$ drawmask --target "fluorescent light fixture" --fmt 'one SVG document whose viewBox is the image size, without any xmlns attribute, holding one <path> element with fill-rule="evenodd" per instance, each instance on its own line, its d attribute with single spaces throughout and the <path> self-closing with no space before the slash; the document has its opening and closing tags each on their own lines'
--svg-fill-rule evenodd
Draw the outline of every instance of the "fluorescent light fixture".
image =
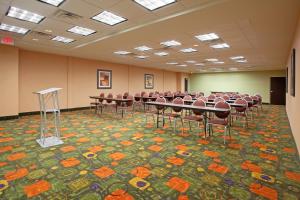
<svg viewBox="0 0 300 200">
<path fill-rule="evenodd" d="M 140 47 L 133 48 L 139 51 L 147 51 L 153 49 L 147 46 L 138 46 Z"/>
<path fill-rule="evenodd" d="M 209 59 L 205 59 L 205 60 L 211 62 L 215 62 L 219 60 L 215 58 L 207 58 Z"/>
<path fill-rule="evenodd" d="M 16 33 L 23 34 L 23 35 L 26 34 L 29 30 L 25 28 L 15 26 L 2 23 L 0 26 L 1 31 L 2 30 Z"/>
<path fill-rule="evenodd" d="M 74 26 L 74 27 L 68 30 L 70 32 L 81 35 L 86 36 L 87 36 L 96 32 L 95 30 L 90 29 L 78 26 Z"/>
<path fill-rule="evenodd" d="M 153 54 L 160 56 L 165 56 L 169 54 L 170 53 L 164 52 L 157 52 Z"/>
<path fill-rule="evenodd" d="M 60 36 L 57 36 L 52 39 L 52 40 L 64 43 L 70 43 L 74 41 L 74 39 L 64 37 Z"/>
<path fill-rule="evenodd" d="M 172 65 L 177 65 L 179 63 L 175 62 L 169 62 L 165 64 Z"/>
<path fill-rule="evenodd" d="M 188 63 L 192 63 L 192 64 L 197 62 L 193 60 L 189 60 L 184 62 Z"/>
<path fill-rule="evenodd" d="M 206 64 L 201 63 L 197 63 L 194 65 L 199 66 L 204 66 Z"/>
<path fill-rule="evenodd" d="M 210 70 L 218 71 L 222 71 L 224 69 L 220 68 L 210 68 Z"/>
<path fill-rule="evenodd" d="M 180 64 L 182 65 L 178 65 L 176 66 L 183 67 L 187 67 L 187 65 L 185 64 Z"/>
<path fill-rule="evenodd" d="M 222 43 L 218 44 L 212 45 L 210 47 L 217 49 L 225 48 L 229 48 L 230 46 L 226 43 Z"/>
<path fill-rule="evenodd" d="M 234 57 L 230 57 L 230 59 L 235 60 L 244 59 L 244 56 L 232 56 Z"/>
<path fill-rule="evenodd" d="M 14 7 L 10 7 L 8 12 L 7 15 L 7 16 L 18 19 L 35 23 L 38 23 L 46 17 L 43 16 L 38 14 L 25 10 Z"/>
<path fill-rule="evenodd" d="M 39 0 L 39 1 L 52 5 L 57 7 L 65 1 L 66 0 Z"/>
<path fill-rule="evenodd" d="M 216 64 L 224 64 L 224 62 L 222 61 L 216 61 L 212 63 Z"/>
<path fill-rule="evenodd" d="M 175 46 L 180 46 L 181 44 L 181 43 L 175 40 L 168 40 L 170 41 L 161 42 L 160 44 L 168 47 Z"/>
<path fill-rule="evenodd" d="M 112 26 L 118 24 L 127 20 L 127 19 L 124 18 L 120 16 L 114 14 L 108 11 L 104 11 L 99 14 L 91 18 L 93 19 Z"/>
<path fill-rule="evenodd" d="M 243 60 L 236 60 L 236 62 L 241 63 L 247 63 L 247 60 L 245 59 Z"/>
<path fill-rule="evenodd" d="M 219 36 L 217 34 L 213 33 L 210 33 L 201 35 L 194 36 L 201 41 L 209 41 L 219 39 Z"/>
<path fill-rule="evenodd" d="M 151 11 L 155 10 L 170 4 L 176 2 L 176 0 L 133 0 L 137 3 Z"/>
<path fill-rule="evenodd" d="M 188 53 L 197 52 L 197 50 L 192 48 L 188 48 L 184 49 L 179 50 L 184 53 Z"/>
<path fill-rule="evenodd" d="M 144 59 L 150 56 L 137 55 L 139 56 L 135 56 L 135 57 L 140 59 Z"/>
<path fill-rule="evenodd" d="M 230 71 L 237 71 L 239 69 L 237 68 L 229 68 Z"/>
<path fill-rule="evenodd" d="M 118 51 L 114 52 L 115 54 L 122 55 L 126 55 L 131 53 L 132 52 L 124 51 L 120 50 L 122 51 Z"/>
</svg>

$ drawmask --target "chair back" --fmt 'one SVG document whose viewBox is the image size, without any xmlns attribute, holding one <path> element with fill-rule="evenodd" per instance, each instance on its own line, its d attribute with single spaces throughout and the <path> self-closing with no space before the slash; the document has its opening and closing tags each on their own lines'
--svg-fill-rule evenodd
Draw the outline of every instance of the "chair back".
<svg viewBox="0 0 300 200">
<path fill-rule="evenodd" d="M 213 94 L 210 95 L 206 98 L 209 100 L 213 100 L 217 97 Z"/>
<path fill-rule="evenodd" d="M 236 99 L 234 103 L 237 104 L 241 104 L 246 106 L 244 107 L 235 107 L 235 110 L 238 112 L 243 112 L 247 109 L 248 103 L 245 99 L 238 98 L 240 99 Z"/>
<path fill-rule="evenodd" d="M 242 98 L 240 95 L 235 94 L 234 96 L 233 94 L 233 98 L 237 99 Z"/>
<path fill-rule="evenodd" d="M 149 95 L 149 97 L 152 97 L 154 93 L 152 92 L 150 92 Z"/>
<path fill-rule="evenodd" d="M 217 103 L 216 103 L 214 107 L 215 108 L 226 109 L 230 109 L 227 111 L 221 111 L 215 112 L 215 114 L 218 118 L 225 119 L 229 116 L 231 107 L 230 106 L 227 102 L 223 102 L 221 101 Z"/>
<path fill-rule="evenodd" d="M 223 97 L 222 97 L 225 101 L 230 100 L 230 97 L 227 95 L 223 95 Z"/>
<path fill-rule="evenodd" d="M 144 91 L 141 92 L 141 97 L 143 97 L 146 92 Z"/>
<path fill-rule="evenodd" d="M 156 102 L 162 103 L 166 103 L 166 99 L 163 97 L 159 97 L 159 95 L 155 101 Z M 159 111 L 164 109 L 164 106 L 160 105 L 156 105 L 155 108 Z"/>
<path fill-rule="evenodd" d="M 122 100 L 123 98 L 122 94 L 118 94 L 116 97 L 117 100 Z M 117 106 L 121 106 L 122 102 L 121 104 L 121 101 L 116 101 Z"/>
<path fill-rule="evenodd" d="M 140 93 L 136 93 L 134 97 L 134 100 L 137 102 L 141 101 L 141 97 Z"/>
<path fill-rule="evenodd" d="M 206 104 L 202 99 L 198 98 L 197 100 L 193 102 L 192 106 L 205 107 L 206 105 Z M 193 110 L 193 113 L 196 115 L 202 115 L 203 113 L 203 111 L 195 110 Z"/>
<path fill-rule="evenodd" d="M 253 104 L 258 104 L 259 102 L 259 98 L 256 96 L 251 96 L 252 100 L 253 100 Z"/>
<path fill-rule="evenodd" d="M 201 100 L 205 102 L 206 103 L 208 101 L 206 97 L 202 96 L 201 96 L 197 98 L 197 100 Z"/>
<path fill-rule="evenodd" d="M 106 102 L 108 103 L 112 103 L 113 95 L 114 94 L 110 93 L 107 95 L 108 100 L 107 98 Z"/>
<path fill-rule="evenodd" d="M 258 97 L 258 101 L 260 105 L 262 102 L 262 96 L 259 94 L 254 95 Z"/>
<path fill-rule="evenodd" d="M 127 97 L 128 101 L 127 102 L 127 106 L 129 107 L 133 105 L 133 99 L 134 99 L 132 95 L 128 95 Z"/>
<path fill-rule="evenodd" d="M 188 95 L 187 95 L 185 96 L 184 96 L 183 100 L 185 101 L 186 100 L 190 100 L 188 101 L 192 100 L 192 96 Z"/>
<path fill-rule="evenodd" d="M 104 96 L 104 93 L 100 93 L 99 96 L 99 97 L 104 98 L 105 94 Z M 102 103 L 103 101 L 103 99 L 98 99 L 100 100 L 98 101 Z"/>
<path fill-rule="evenodd" d="M 248 107 L 252 107 L 253 105 L 253 101 L 251 97 L 247 96 L 246 97 L 245 95 L 244 100 L 246 100 L 248 104 Z"/>
<path fill-rule="evenodd" d="M 214 99 L 215 104 L 216 103 L 221 102 L 225 102 L 225 101 L 222 97 L 218 97 Z"/>
<path fill-rule="evenodd" d="M 180 105 L 183 105 L 184 103 L 183 99 L 179 97 L 176 97 L 172 102 L 172 103 Z M 178 112 L 177 113 L 182 111 L 183 108 L 179 107 L 174 107 L 172 108 L 174 112 Z"/>
<path fill-rule="evenodd" d="M 129 93 L 127 92 L 126 91 L 123 95 L 123 98 L 126 99 L 128 97 Z"/>
<path fill-rule="evenodd" d="M 143 102 L 147 102 L 149 100 L 146 98 L 150 96 L 146 93 L 144 93 L 142 97 L 145 97 L 143 98 L 142 99 Z"/>
<path fill-rule="evenodd" d="M 201 96 L 204 96 L 204 93 L 203 92 L 199 92 L 200 97 Z"/>
</svg>

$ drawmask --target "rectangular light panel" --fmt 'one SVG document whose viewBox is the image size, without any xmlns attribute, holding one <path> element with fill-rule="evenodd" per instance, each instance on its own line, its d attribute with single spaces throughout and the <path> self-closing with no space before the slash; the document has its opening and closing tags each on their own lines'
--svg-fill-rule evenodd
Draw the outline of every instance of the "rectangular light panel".
<svg viewBox="0 0 300 200">
<path fill-rule="evenodd" d="M 244 56 L 232 56 L 234 57 L 230 57 L 230 59 L 235 60 L 244 59 Z"/>
<path fill-rule="evenodd" d="M 96 32 L 95 30 L 90 29 L 78 26 L 76 26 L 68 30 L 70 32 L 81 35 L 86 36 L 87 36 Z"/>
<path fill-rule="evenodd" d="M 197 50 L 192 48 L 188 48 L 184 49 L 179 50 L 184 53 L 188 53 L 197 52 Z"/>
<path fill-rule="evenodd" d="M 39 0 L 39 1 L 52 5 L 57 7 L 62 4 L 65 0 Z"/>
<path fill-rule="evenodd" d="M 38 23 L 46 17 L 43 16 L 38 14 L 25 10 L 14 7 L 10 7 L 9 12 L 8 10 L 7 16 L 18 19 L 35 23 Z"/>
<path fill-rule="evenodd" d="M 157 52 L 153 54 L 160 56 L 165 56 L 169 54 L 166 52 Z"/>
<path fill-rule="evenodd" d="M 173 40 L 168 40 L 170 41 L 161 42 L 160 44 L 168 47 L 175 46 L 179 46 L 182 44 L 180 42 Z"/>
<path fill-rule="evenodd" d="M 152 49 L 152 48 L 145 46 L 140 46 L 135 48 L 133 48 L 139 51 L 147 51 Z"/>
<path fill-rule="evenodd" d="M 0 25 L 0 29 L 2 30 L 16 33 L 23 34 L 23 35 L 27 33 L 29 30 L 25 28 L 14 26 L 6 24 L 1 23 L 3 24 Z"/>
<path fill-rule="evenodd" d="M 153 10 L 161 8 L 172 3 L 176 2 L 176 0 L 133 0 L 137 3 L 151 11 L 153 11 Z"/>
<path fill-rule="evenodd" d="M 219 39 L 219 36 L 217 34 L 213 33 L 208 33 L 210 34 L 196 35 L 198 36 L 194 36 L 201 41 L 209 41 Z"/>
<path fill-rule="evenodd" d="M 169 62 L 165 64 L 172 65 L 177 65 L 179 63 L 175 62 Z"/>
<path fill-rule="evenodd" d="M 206 61 L 213 62 L 215 62 L 219 60 L 215 58 L 209 58 L 207 59 L 206 60 Z"/>
<path fill-rule="evenodd" d="M 139 56 L 135 56 L 135 57 L 140 59 L 144 59 L 150 56 L 137 55 Z"/>
<path fill-rule="evenodd" d="M 51 40 L 56 41 L 64 43 L 70 43 L 74 41 L 74 39 L 63 37 L 61 36 L 57 36 L 55 37 Z"/>
<path fill-rule="evenodd" d="M 217 49 L 225 48 L 229 48 L 230 46 L 226 43 L 222 43 L 218 44 L 212 45 L 210 47 Z"/>
<path fill-rule="evenodd" d="M 104 11 L 99 14 L 91 18 L 93 19 L 112 26 L 125 21 L 128 20 L 120 16 L 114 14 L 108 11 Z"/>
<path fill-rule="evenodd" d="M 126 55 L 131 53 L 132 52 L 124 51 L 118 51 L 114 52 L 115 54 L 122 55 Z"/>
</svg>

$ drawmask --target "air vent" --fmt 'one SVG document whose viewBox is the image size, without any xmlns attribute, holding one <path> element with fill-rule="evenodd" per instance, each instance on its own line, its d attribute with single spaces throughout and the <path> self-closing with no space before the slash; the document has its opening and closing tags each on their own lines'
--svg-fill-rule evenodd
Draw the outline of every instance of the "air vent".
<svg viewBox="0 0 300 200">
<path fill-rule="evenodd" d="M 54 36 L 53 35 L 37 31 L 36 31 L 29 32 L 31 33 L 29 34 L 35 38 L 44 39 L 50 39 Z"/>
<path fill-rule="evenodd" d="M 54 17 L 61 19 L 70 20 L 78 20 L 84 18 L 81 16 L 76 14 L 63 10 L 62 11 L 61 9 L 57 11 L 54 15 Z"/>
</svg>

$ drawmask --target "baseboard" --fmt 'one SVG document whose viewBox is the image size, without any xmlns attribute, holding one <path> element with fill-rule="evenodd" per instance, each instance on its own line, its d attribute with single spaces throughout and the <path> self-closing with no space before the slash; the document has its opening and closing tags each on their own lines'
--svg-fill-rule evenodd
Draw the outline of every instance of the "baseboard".
<svg viewBox="0 0 300 200">
<path fill-rule="evenodd" d="M 270 103 L 264 102 L 261 103 L 264 105 L 270 105 Z"/>
<path fill-rule="evenodd" d="M 8 120 L 12 120 L 20 118 L 19 117 L 19 115 L 14 115 L 12 116 L 2 116 L 0 117 L 0 121 Z"/>
</svg>

